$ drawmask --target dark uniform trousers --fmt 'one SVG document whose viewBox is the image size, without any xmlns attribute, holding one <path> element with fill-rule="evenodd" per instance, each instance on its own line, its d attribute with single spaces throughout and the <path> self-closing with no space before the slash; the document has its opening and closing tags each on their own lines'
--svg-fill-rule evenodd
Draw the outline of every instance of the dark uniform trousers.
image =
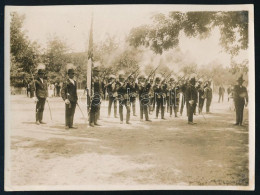
<svg viewBox="0 0 260 195">
<path fill-rule="evenodd" d="M 153 111 L 154 109 L 154 96 L 152 96 L 148 99 L 150 99 L 149 109 L 149 113 Z"/>
<path fill-rule="evenodd" d="M 126 122 L 128 123 L 130 119 L 130 103 L 128 99 L 124 99 L 124 100 L 119 101 L 119 108 L 120 120 L 122 123 L 123 119 L 123 107 L 125 106 L 127 111 L 126 118 Z"/>
<path fill-rule="evenodd" d="M 177 113 L 179 108 L 179 98 L 174 99 L 176 98 L 170 98 L 169 102 L 170 116 L 172 115 L 172 111 L 174 110 L 175 117 L 177 117 Z"/>
<path fill-rule="evenodd" d="M 199 113 L 201 113 L 203 109 L 205 99 L 203 98 L 199 98 Z"/>
<path fill-rule="evenodd" d="M 195 103 L 192 105 L 188 102 L 186 102 L 187 109 L 188 121 L 189 122 L 193 122 L 193 117 L 195 106 L 194 107 Z"/>
<path fill-rule="evenodd" d="M 180 114 L 182 115 L 185 104 L 185 100 L 186 102 L 184 92 L 182 95 L 181 103 Z"/>
<path fill-rule="evenodd" d="M 132 107 L 133 113 L 133 115 L 136 115 L 136 97 L 130 97 L 130 103 Z"/>
<path fill-rule="evenodd" d="M 36 121 L 40 121 L 41 122 L 43 118 L 43 113 L 46 100 L 46 98 L 42 98 L 38 97 L 38 100 L 36 104 Z"/>
<path fill-rule="evenodd" d="M 158 98 L 157 96 L 156 101 L 157 104 L 156 109 L 156 117 L 158 117 L 160 108 L 161 110 L 161 117 L 163 120 L 164 116 L 164 108 L 165 104 L 164 106 L 165 102 L 165 98 L 162 97 Z"/>
<path fill-rule="evenodd" d="M 243 121 L 243 114 L 245 102 L 244 100 L 240 101 L 235 101 L 236 117 L 236 124 L 240 124 L 241 125 Z"/>
<path fill-rule="evenodd" d="M 95 94 L 94 95 L 92 100 L 91 100 L 89 119 L 89 124 L 93 123 L 96 124 L 97 124 L 97 120 L 99 119 L 100 110 L 101 98 L 101 94 L 97 93 Z"/>
<path fill-rule="evenodd" d="M 207 98 L 206 101 L 206 111 L 207 113 L 210 112 L 210 107 L 212 99 L 213 98 Z"/>
<path fill-rule="evenodd" d="M 234 101 L 236 112 L 236 124 L 242 125 L 243 119 L 243 114 L 245 103 L 245 101 L 248 102 L 248 95 L 246 87 L 242 86 L 240 86 L 236 85 L 235 87 L 234 85 Z"/>
<path fill-rule="evenodd" d="M 74 102 L 70 101 L 70 104 L 65 104 L 65 125 L 71 127 L 73 126 L 74 114 L 75 114 L 76 102 Z"/>
<path fill-rule="evenodd" d="M 141 121 L 143 119 L 143 115 L 145 115 L 145 120 L 147 121 L 149 120 L 148 111 L 149 107 L 150 109 L 150 99 L 148 93 L 147 95 L 143 94 L 142 95 L 139 99 L 140 105 L 140 117 Z"/>
<path fill-rule="evenodd" d="M 109 94 L 109 99 L 108 112 L 108 116 L 110 116 L 111 112 L 111 108 L 113 103 L 114 105 L 114 117 L 118 116 L 117 115 L 117 101 L 116 97 L 113 97 L 113 96 Z"/>
<path fill-rule="evenodd" d="M 36 123 L 37 121 L 41 122 L 43 118 L 43 113 L 45 105 L 46 99 L 48 96 L 47 83 L 44 79 L 43 82 L 43 84 L 39 77 L 35 81 L 35 87 L 37 87 L 32 89 L 35 90 L 35 94 L 38 100 L 36 104 Z"/>
</svg>

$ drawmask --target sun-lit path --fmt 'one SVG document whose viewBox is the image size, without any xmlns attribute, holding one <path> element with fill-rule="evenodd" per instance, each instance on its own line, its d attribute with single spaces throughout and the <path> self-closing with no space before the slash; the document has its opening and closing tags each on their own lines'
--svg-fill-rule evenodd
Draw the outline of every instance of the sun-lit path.
<svg viewBox="0 0 260 195">
<path fill-rule="evenodd" d="M 185 115 L 177 118 L 170 118 L 169 113 L 165 113 L 167 120 L 154 119 L 154 114 L 149 116 L 153 122 L 139 122 L 139 116 L 135 117 L 131 116 L 131 125 L 119 124 L 119 119 L 108 118 L 106 102 L 103 102 L 101 113 L 101 127 L 89 128 L 77 107 L 75 117 L 75 124 L 80 128 L 75 130 L 64 130 L 64 104 L 61 98 L 51 98 L 50 103 L 52 110 L 53 120 L 51 122 L 47 105 L 44 114 L 44 120 L 48 124 L 39 126 L 34 123 L 34 109 L 35 105 L 32 100 L 23 96 L 11 96 L 11 103 L 11 165 L 12 185 L 101 185 L 112 184 L 133 185 L 137 184 L 204 185 L 248 185 L 248 124 L 247 109 L 245 111 L 245 127 L 233 126 L 235 115 L 234 111 L 229 111 L 229 102 L 219 103 L 214 99 L 212 105 L 212 114 L 203 116 L 195 116 L 194 120 L 198 124 L 192 126 L 187 124 L 187 119 Z M 85 111 L 82 104 L 81 108 Z"/>
</svg>

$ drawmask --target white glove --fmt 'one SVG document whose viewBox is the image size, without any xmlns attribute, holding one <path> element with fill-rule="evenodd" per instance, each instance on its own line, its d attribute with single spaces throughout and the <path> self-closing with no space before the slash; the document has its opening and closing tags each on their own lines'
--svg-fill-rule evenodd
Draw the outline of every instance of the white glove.
<svg viewBox="0 0 260 195">
<path fill-rule="evenodd" d="M 33 97 L 34 102 L 37 103 L 38 102 L 38 98 L 37 97 Z"/>
<path fill-rule="evenodd" d="M 194 100 L 190 100 L 189 103 L 192 105 L 194 102 Z"/>
<path fill-rule="evenodd" d="M 65 101 L 65 104 L 70 104 L 70 102 L 67 98 Z"/>
</svg>

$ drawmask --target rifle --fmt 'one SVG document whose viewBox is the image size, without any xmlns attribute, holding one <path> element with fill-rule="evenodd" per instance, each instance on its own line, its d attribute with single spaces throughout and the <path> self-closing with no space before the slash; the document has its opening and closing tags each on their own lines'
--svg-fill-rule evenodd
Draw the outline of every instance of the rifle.
<svg viewBox="0 0 260 195">
<path fill-rule="evenodd" d="M 154 74 L 155 77 L 155 73 L 157 69 L 158 69 L 161 64 L 160 64 L 152 71 L 151 71 L 147 78 L 147 80 Z"/>
<path fill-rule="evenodd" d="M 171 75 L 174 71 L 171 71 L 165 78 L 164 80 L 166 81 Z"/>
<path fill-rule="evenodd" d="M 138 68 L 129 75 L 126 79 L 124 83 L 126 83 L 130 77 L 134 75 L 140 68 L 139 66 Z"/>
</svg>

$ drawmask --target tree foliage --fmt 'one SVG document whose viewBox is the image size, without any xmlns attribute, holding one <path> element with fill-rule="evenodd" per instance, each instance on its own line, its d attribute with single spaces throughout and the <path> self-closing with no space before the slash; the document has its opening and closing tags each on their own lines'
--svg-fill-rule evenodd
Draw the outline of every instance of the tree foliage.
<svg viewBox="0 0 260 195">
<path fill-rule="evenodd" d="M 248 48 L 248 11 L 232 11 L 226 12 L 220 11 L 222 12 L 171 12 L 167 15 L 163 14 L 157 14 L 153 16 L 153 25 L 144 25 L 132 29 L 128 37 L 128 41 L 130 42 L 130 45 L 137 47 L 142 45 L 146 47 L 150 47 L 155 53 L 161 54 L 165 51 L 171 48 L 177 47 L 179 43 L 179 34 L 183 31 L 187 37 L 197 37 L 201 39 L 207 38 L 215 27 L 219 28 L 221 36 L 220 39 L 220 43 L 225 50 L 227 52 L 234 56 L 238 54 L 239 50 L 243 49 L 244 50 Z"/>
</svg>

